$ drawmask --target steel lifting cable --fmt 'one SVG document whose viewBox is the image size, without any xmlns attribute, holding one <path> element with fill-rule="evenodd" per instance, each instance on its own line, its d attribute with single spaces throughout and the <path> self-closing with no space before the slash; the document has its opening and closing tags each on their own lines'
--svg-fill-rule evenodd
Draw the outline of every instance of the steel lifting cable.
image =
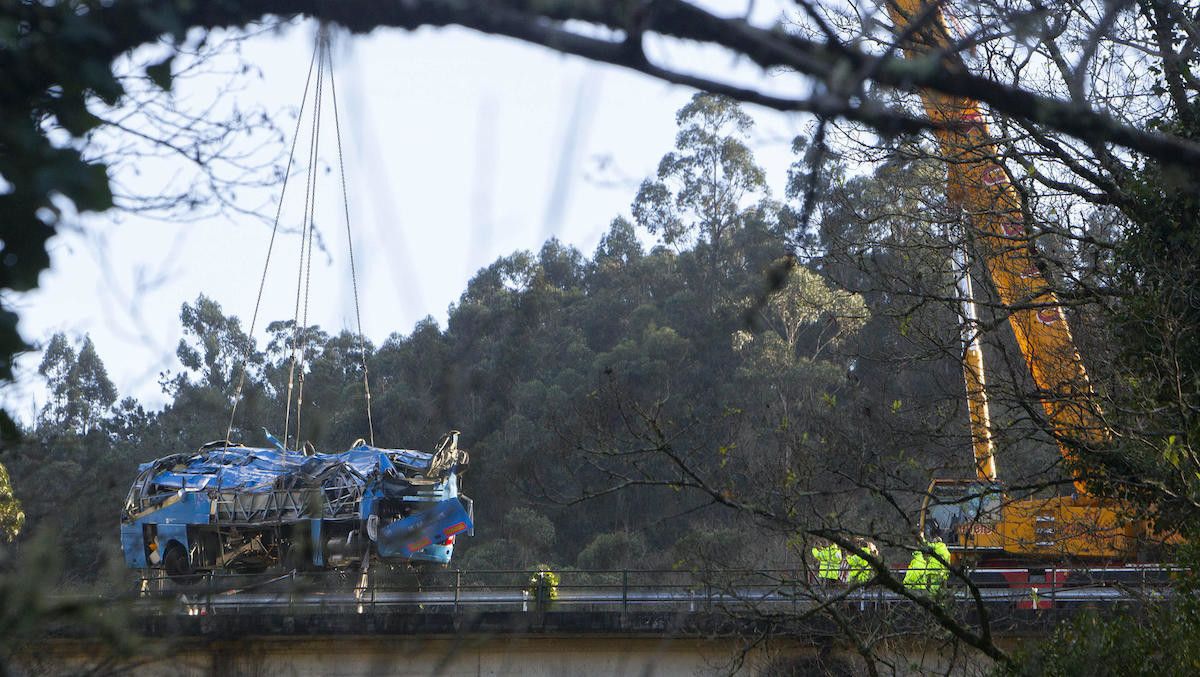
<svg viewBox="0 0 1200 677">
<path fill-rule="evenodd" d="M 314 49 L 306 78 L 297 118 L 281 188 L 281 192 L 275 215 L 256 300 L 245 347 L 239 367 L 239 374 L 233 400 L 229 422 L 224 440 L 224 447 L 228 448 L 231 442 L 232 431 L 238 406 L 244 390 L 249 355 L 252 348 L 252 341 L 260 310 L 267 276 L 279 225 L 287 187 L 295 157 L 295 151 L 301 125 L 303 111 L 306 105 L 314 67 L 318 54 L 318 49 Z"/>
<path fill-rule="evenodd" d="M 307 251 L 304 263 L 304 301 L 300 325 L 299 344 L 298 350 L 293 354 L 293 359 L 298 361 L 296 408 L 296 433 L 295 438 L 297 450 L 301 448 L 301 417 L 305 377 L 306 355 L 308 332 L 308 314 L 311 284 L 311 270 L 315 224 L 311 219 L 307 237 Z M 315 176 L 313 186 L 313 207 L 315 210 Z"/>
<path fill-rule="evenodd" d="M 259 315 L 266 279 L 279 225 L 287 185 L 295 158 L 295 152 L 310 88 L 314 82 L 313 73 L 315 64 L 316 73 L 310 136 L 309 161 L 301 232 L 299 260 L 285 414 L 283 447 L 287 450 L 294 392 L 296 410 L 295 443 L 298 449 L 301 445 L 301 414 L 305 373 L 308 310 L 311 286 L 311 271 L 315 226 L 315 211 L 317 172 L 324 76 L 328 71 L 333 108 L 340 178 L 358 336 L 358 341 L 365 396 L 369 441 L 374 445 L 372 408 L 365 340 L 363 331 L 346 182 L 343 151 L 331 52 L 327 28 L 321 25 L 307 75 L 282 186 L 248 337 L 252 339 Z M 238 405 L 244 390 L 250 347 L 249 340 L 243 355 L 230 419 L 225 438 L 225 447 L 229 446 Z"/>
<path fill-rule="evenodd" d="M 354 304 L 357 324 L 359 348 L 363 377 L 369 438 L 370 445 L 374 447 L 372 407 L 365 339 L 362 325 L 356 268 L 351 228 L 347 186 L 345 176 L 339 113 L 331 51 L 326 43 L 325 57 L 328 61 L 328 67 L 335 127 L 339 168 L 343 199 L 344 215 L 351 273 Z"/>
<path fill-rule="evenodd" d="M 301 446 L 301 408 L 303 396 L 307 320 L 311 273 L 311 265 L 315 209 L 318 151 L 323 93 L 324 51 L 328 48 L 326 27 L 322 26 L 319 30 L 317 40 L 318 57 L 312 126 L 310 134 L 309 172 L 306 178 L 306 189 L 300 246 L 300 258 L 297 273 L 296 296 L 293 321 L 293 336 L 284 427 L 284 446 L 286 450 L 289 434 L 293 392 L 296 391 L 296 430 L 295 443 L 298 450 Z M 303 296 L 303 315 L 301 315 L 301 300 Z"/>
<path fill-rule="evenodd" d="M 334 115 L 336 143 L 343 200 L 343 207 L 358 336 L 360 362 L 362 366 L 369 442 L 374 445 L 372 408 L 365 340 L 362 325 L 352 233 L 340 127 L 340 121 L 332 59 L 332 51 L 327 31 L 323 26 L 318 37 L 317 87 L 314 99 L 314 110 L 309 189 L 306 193 L 307 232 L 302 243 L 303 291 L 303 309 L 300 315 L 300 283 L 298 270 L 295 335 L 292 365 L 289 375 L 289 394 L 288 409 L 290 415 L 292 372 L 296 372 L 296 448 L 301 446 L 301 422 L 305 371 L 308 309 L 311 285 L 311 269 L 315 231 L 316 166 L 321 127 L 321 108 L 324 101 L 323 81 L 327 72 L 330 83 L 330 94 Z M 285 439 L 289 425 L 285 418 Z"/>
</svg>

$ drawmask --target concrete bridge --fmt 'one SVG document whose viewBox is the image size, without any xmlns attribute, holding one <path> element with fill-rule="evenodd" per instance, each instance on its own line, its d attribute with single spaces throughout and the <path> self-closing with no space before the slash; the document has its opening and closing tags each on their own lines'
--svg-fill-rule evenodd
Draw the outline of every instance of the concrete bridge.
<svg viewBox="0 0 1200 677">
<path fill-rule="evenodd" d="M 945 638 L 909 599 L 879 590 L 817 590 L 762 572 L 717 582 L 692 575 L 651 583 L 630 579 L 630 572 L 591 573 L 586 583 L 564 584 L 553 603 L 538 603 L 512 571 L 506 585 L 499 576 L 479 586 L 455 572 L 415 589 L 379 581 L 344 580 L 341 587 L 325 581 L 274 579 L 225 588 L 226 579 L 183 589 L 162 585 L 126 602 L 133 653 L 121 654 L 86 628 L 63 627 L 21 651 L 14 666 L 18 672 L 48 674 L 129 668 L 136 674 L 230 675 L 478 675 L 745 674 L 750 675 L 863 674 L 855 647 L 846 640 L 845 626 L 874 638 L 888 636 L 874 650 L 903 673 L 986 667 L 977 659 L 949 649 Z M 1036 636 L 1082 608 L 1134 603 L 1146 590 L 1103 586 L 1044 591 L 1031 605 L 1030 590 L 986 586 L 982 591 L 992 630 L 1008 646 Z M 949 590 L 941 601 L 968 622 L 977 622 L 979 609 L 962 590 Z M 817 608 L 833 599 L 837 619 Z"/>
</svg>

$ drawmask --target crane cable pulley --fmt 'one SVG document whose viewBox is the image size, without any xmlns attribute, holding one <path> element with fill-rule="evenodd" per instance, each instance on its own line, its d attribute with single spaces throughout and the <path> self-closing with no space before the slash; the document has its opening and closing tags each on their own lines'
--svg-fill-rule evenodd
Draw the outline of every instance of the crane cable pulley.
<svg viewBox="0 0 1200 677">
<path fill-rule="evenodd" d="M 279 226 L 282 210 L 310 88 L 314 89 L 311 124 L 308 172 L 301 228 L 300 248 L 285 415 L 283 448 L 287 449 L 294 392 L 296 416 L 294 441 L 298 449 L 301 445 L 301 413 L 305 368 L 305 351 L 308 334 L 308 311 L 311 283 L 312 252 L 315 229 L 316 170 L 321 124 L 324 79 L 328 75 L 333 114 L 345 226 L 365 398 L 369 444 L 374 445 L 373 422 L 366 350 L 362 323 L 345 173 L 339 114 L 328 30 L 323 23 L 318 30 L 312 58 L 309 65 L 273 225 L 248 336 L 252 338 L 256 328 L 267 276 Z M 244 389 L 248 357 L 251 347 L 248 340 L 241 362 L 224 446 L 229 447 L 237 409 Z"/>
</svg>

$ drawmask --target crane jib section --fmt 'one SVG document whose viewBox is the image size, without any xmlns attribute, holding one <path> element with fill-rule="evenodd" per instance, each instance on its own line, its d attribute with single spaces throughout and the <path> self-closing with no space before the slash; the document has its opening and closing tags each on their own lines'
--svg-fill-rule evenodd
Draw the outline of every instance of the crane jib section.
<svg viewBox="0 0 1200 677">
<path fill-rule="evenodd" d="M 921 97 L 926 114 L 934 124 L 939 150 L 947 166 L 947 193 L 949 201 L 965 213 L 977 255 L 986 267 L 1038 390 L 1037 396 L 1045 411 L 1049 427 L 1069 464 L 1073 465 L 1075 448 L 1093 448 L 1103 445 L 1108 436 L 1085 369 L 1073 339 L 1062 306 L 1039 267 L 1036 247 L 1027 224 L 1023 202 L 1000 158 L 999 152 L 977 101 L 923 89 Z M 951 41 L 940 8 L 920 0 L 887 0 L 887 7 L 898 33 L 905 38 L 902 48 L 909 59 L 937 58 L 950 68 L 964 69 L 960 56 L 950 49 Z M 1076 490 L 1083 495 L 1087 491 L 1076 472 Z"/>
</svg>

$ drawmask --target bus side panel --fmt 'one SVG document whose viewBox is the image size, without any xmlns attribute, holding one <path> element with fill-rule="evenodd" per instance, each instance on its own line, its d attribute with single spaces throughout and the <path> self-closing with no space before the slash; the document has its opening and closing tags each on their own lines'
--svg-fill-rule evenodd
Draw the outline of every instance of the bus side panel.
<svg viewBox="0 0 1200 677">
<path fill-rule="evenodd" d="M 126 523 L 121 525 L 121 544 L 127 565 L 131 568 L 143 569 L 149 566 L 146 555 L 146 545 L 143 534 L 143 526 L 139 523 Z"/>
</svg>

